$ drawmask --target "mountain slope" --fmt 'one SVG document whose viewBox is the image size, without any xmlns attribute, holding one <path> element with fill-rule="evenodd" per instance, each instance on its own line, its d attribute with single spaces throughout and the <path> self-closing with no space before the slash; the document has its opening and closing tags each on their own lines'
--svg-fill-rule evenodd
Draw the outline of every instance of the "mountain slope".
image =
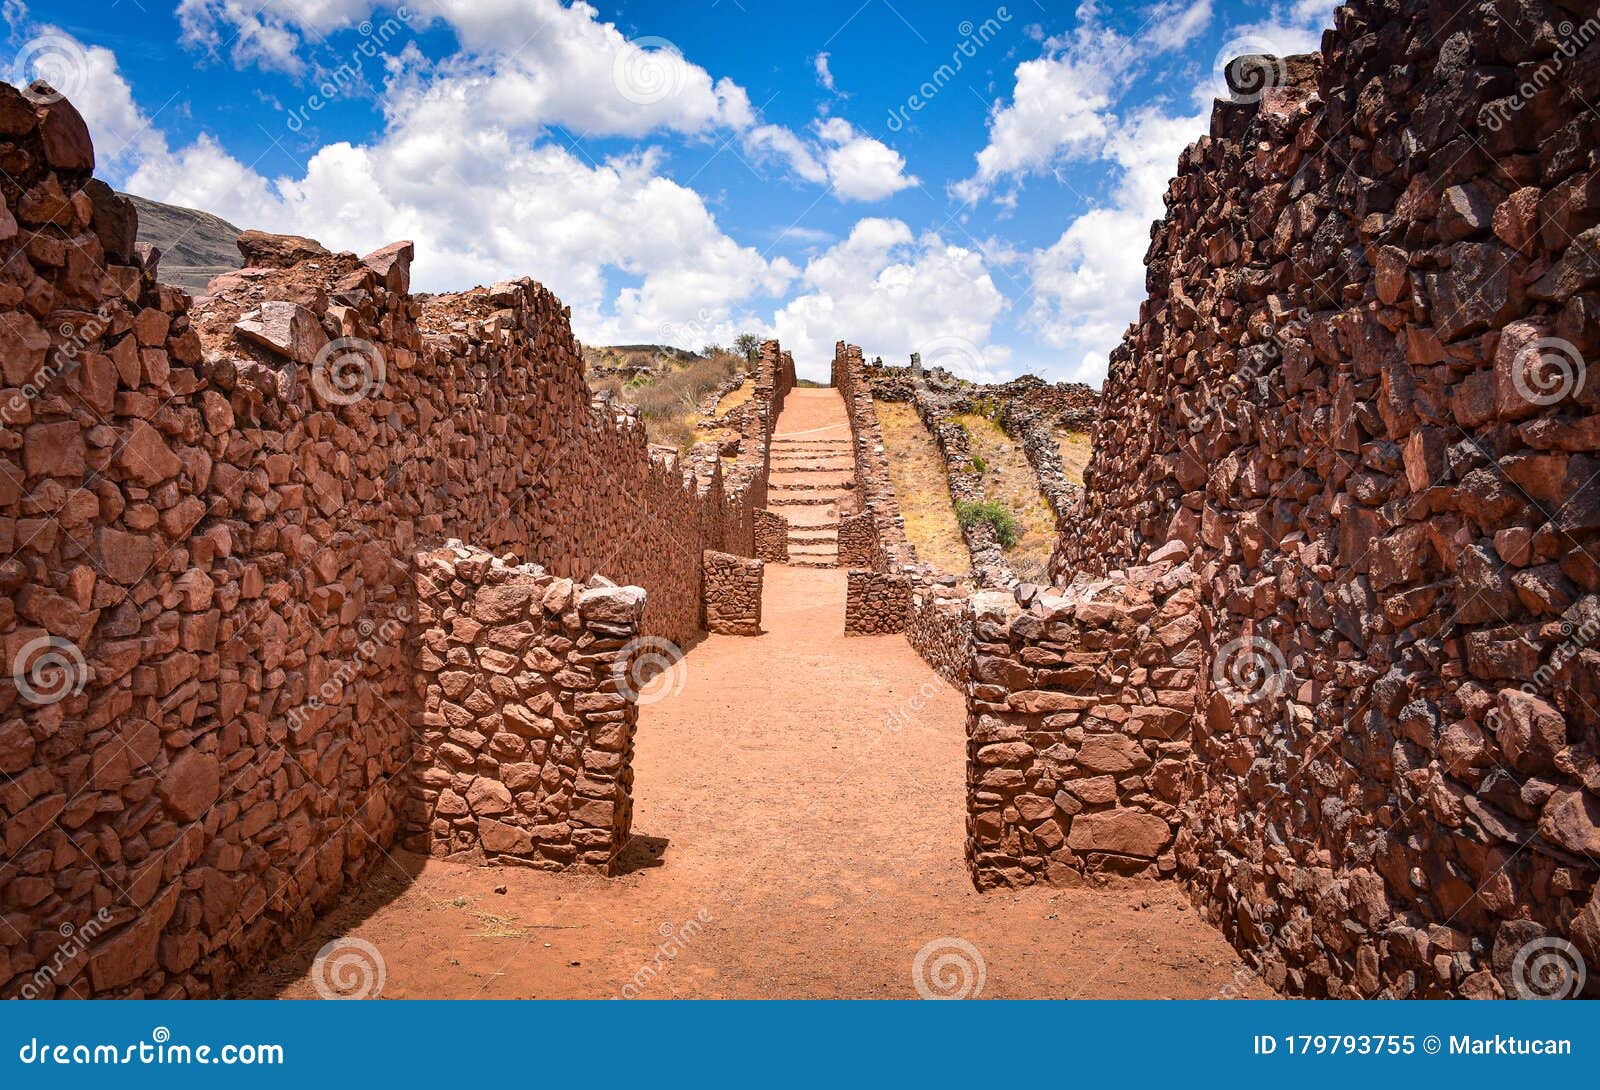
<svg viewBox="0 0 1600 1090">
<path fill-rule="evenodd" d="M 192 209 L 165 204 L 130 194 L 124 194 L 134 203 L 139 215 L 138 242 L 151 244 L 162 251 L 159 273 L 159 281 L 181 287 L 193 294 L 202 294 L 208 282 L 217 274 L 241 268 L 242 260 L 235 241 L 241 230 L 218 217 Z"/>
</svg>

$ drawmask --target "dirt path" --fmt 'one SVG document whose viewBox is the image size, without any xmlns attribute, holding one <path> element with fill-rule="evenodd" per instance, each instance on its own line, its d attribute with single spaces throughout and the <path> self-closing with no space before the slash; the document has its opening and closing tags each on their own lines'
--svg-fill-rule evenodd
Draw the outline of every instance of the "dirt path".
<svg viewBox="0 0 1600 1090">
<path fill-rule="evenodd" d="M 477 869 L 406 857 L 323 924 L 302 949 L 248 981 L 239 995 L 314 997 L 307 967 L 320 944 L 342 933 L 372 942 L 385 958 L 387 997 L 545 998 L 549 997 L 914 998 L 917 952 L 937 940 L 963 940 L 982 959 L 983 997 L 1212 997 L 1243 971 L 1235 955 L 1169 885 L 976 894 L 963 867 L 964 712 L 961 695 L 934 675 L 900 636 L 844 638 L 842 631 L 845 572 L 768 565 L 762 637 L 706 637 L 642 707 L 635 767 L 635 840 L 626 855 L 631 871 L 612 879 L 505 869 Z M 972 954 L 944 943 L 965 966 L 927 959 L 934 990 L 977 982 Z"/>
</svg>

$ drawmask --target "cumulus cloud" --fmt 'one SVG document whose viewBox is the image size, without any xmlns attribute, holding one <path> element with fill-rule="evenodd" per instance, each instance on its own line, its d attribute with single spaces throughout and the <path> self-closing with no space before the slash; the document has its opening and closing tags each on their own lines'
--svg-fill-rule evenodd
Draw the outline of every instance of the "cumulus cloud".
<svg viewBox="0 0 1600 1090">
<path fill-rule="evenodd" d="M 798 295 L 775 314 L 773 331 L 814 379 L 824 377 L 836 341 L 842 338 L 860 343 L 868 356 L 879 355 L 903 364 L 910 352 L 920 351 L 950 363 L 997 371 L 1005 367 L 1007 352 L 989 345 L 993 324 L 1006 305 L 978 251 L 949 243 L 932 231 L 917 235 L 900 219 L 866 218 L 857 222 L 847 238 L 807 262 Z"/>
<path fill-rule="evenodd" d="M 824 145 L 822 157 L 833 191 L 841 200 L 876 201 L 919 183 L 918 177 L 905 173 L 905 160 L 901 155 L 878 140 L 862 135 L 842 118 L 830 118 L 817 121 L 815 128 Z"/>
<path fill-rule="evenodd" d="M 751 322 L 747 307 L 784 294 L 799 271 L 785 258 L 770 259 L 726 235 L 698 193 L 659 174 L 659 154 L 644 148 L 593 163 L 558 143 L 532 141 L 474 115 L 479 100 L 457 83 L 394 74 L 386 89 L 384 132 L 370 143 L 333 142 L 315 151 L 301 175 L 267 178 L 206 134 L 176 149 L 138 104 L 109 50 L 81 44 L 58 28 L 29 23 L 27 33 L 59 35 L 74 45 L 81 85 L 74 96 L 92 130 L 103 172 L 123 188 L 151 198 L 210 211 L 242 226 L 312 235 L 333 248 L 365 252 L 399 238 L 415 239 L 418 249 L 415 281 L 420 290 L 450 290 L 509 276 L 536 275 L 571 304 L 580 335 L 603 341 L 663 340 L 693 348 Z"/>
<path fill-rule="evenodd" d="M 1082 20 L 1071 34 L 1042 41 L 1043 57 L 1018 64 L 1013 98 L 991 110 L 987 144 L 977 155 L 975 172 L 952 187 L 954 195 L 971 203 L 987 198 L 1002 206 L 1013 205 L 1024 178 L 1058 171 L 1068 164 L 1100 167 L 1111 183 L 1106 200 L 1075 215 L 1054 242 L 1035 249 L 994 242 L 985 247 L 993 263 L 1019 268 L 1032 282 L 1024 319 L 1042 344 L 1062 351 L 1066 378 L 1093 383 L 1103 380 L 1108 356 L 1145 298 L 1143 259 L 1152 222 L 1165 214 L 1162 197 L 1183 148 L 1206 131 L 1211 99 L 1220 91 L 1211 72 L 1174 106 L 1156 102 L 1127 107 L 1123 98 L 1143 77 L 1154 54 L 1183 46 L 1211 22 L 1208 0 L 1167 0 L 1147 10 L 1144 30 L 1130 39 L 1101 24 L 1093 4 L 1081 8 Z M 1280 55 L 1315 49 L 1318 29 L 1331 15 L 1321 0 L 1305 0 L 1277 10 L 1266 19 L 1229 30 L 1227 39 L 1269 43 Z"/>
<path fill-rule="evenodd" d="M 1185 48 L 1209 26 L 1213 15 L 1211 0 L 1165 0 L 1144 12 L 1144 33 L 1155 50 L 1161 51 Z"/>
<path fill-rule="evenodd" d="M 555 125 L 585 137 L 639 137 L 665 132 L 703 138 L 730 132 L 741 151 L 757 162 L 775 162 L 805 183 L 829 184 L 841 201 L 879 200 L 916 182 L 904 173 L 904 159 L 877 140 L 829 127 L 814 140 L 762 120 L 744 88 L 690 61 L 671 41 L 658 37 L 628 38 L 585 2 L 564 6 L 557 0 L 434 0 L 424 10 L 405 14 L 413 31 L 440 19 L 454 31 L 462 51 L 430 66 L 426 88 L 413 78 L 412 93 L 466 106 L 459 119 L 483 132 L 503 130 L 533 138 Z M 227 51 L 235 63 L 298 73 L 305 69 L 306 38 L 357 23 L 369 30 L 395 17 L 367 0 L 287 0 L 262 8 L 243 0 L 184 0 L 180 13 L 187 42 L 216 54 Z M 814 60 L 820 81 L 833 89 L 825 53 Z"/>
<path fill-rule="evenodd" d="M 267 5 L 245 0 L 180 0 L 177 11 L 184 43 L 218 57 L 225 52 L 235 65 L 300 74 L 307 66 L 301 55 L 304 35 L 320 35 L 355 23 L 373 8 L 372 0 L 279 0 Z"/>
</svg>

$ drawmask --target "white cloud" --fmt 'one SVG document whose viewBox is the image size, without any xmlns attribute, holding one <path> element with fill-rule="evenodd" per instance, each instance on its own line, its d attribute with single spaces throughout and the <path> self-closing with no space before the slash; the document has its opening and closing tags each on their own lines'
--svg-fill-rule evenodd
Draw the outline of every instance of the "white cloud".
<svg viewBox="0 0 1600 1090">
<path fill-rule="evenodd" d="M 1068 379 L 1097 383 L 1104 377 L 1109 349 L 1116 344 L 1146 294 L 1143 259 L 1148 245 L 1150 223 L 1164 215 L 1163 196 L 1181 150 L 1204 130 L 1209 111 L 1188 117 L 1170 117 L 1151 109 L 1129 117 L 1104 144 L 1104 154 L 1118 172 L 1111 205 L 1087 211 L 1074 219 L 1056 242 L 1023 258 L 1033 279 L 1033 300 L 1028 316 L 1043 343 L 1065 351 Z"/>
<path fill-rule="evenodd" d="M 1169 0 L 1149 10 L 1147 30 L 1133 42 L 1098 24 L 1098 13 L 1089 5 L 1077 30 L 1068 37 L 1044 40 L 1044 57 L 1019 64 L 1013 101 L 991 112 L 988 143 L 978 154 L 975 174 L 951 187 L 957 196 L 972 203 L 988 195 L 999 206 L 1014 204 L 1021 179 L 1056 170 L 1066 163 L 1095 164 L 1109 171 L 1111 187 L 1106 203 L 1076 215 L 1053 243 L 1031 251 L 997 241 L 984 249 L 992 262 L 1023 268 L 1032 279 L 1032 300 L 1025 319 L 1042 343 L 1065 353 L 1065 378 L 1097 384 L 1104 378 L 1108 356 L 1146 297 L 1143 262 L 1151 222 L 1164 216 L 1163 196 L 1182 148 L 1206 132 L 1216 86 L 1212 72 L 1191 93 L 1192 112 L 1181 105 L 1175 113 L 1157 105 L 1124 108 L 1122 100 L 1154 52 L 1182 47 L 1211 21 L 1210 3 Z M 1231 29 L 1228 40 L 1266 41 L 1282 56 L 1315 48 L 1318 29 L 1331 15 L 1323 0 L 1302 0 L 1260 22 Z"/>
<path fill-rule="evenodd" d="M 841 118 L 828 118 L 815 122 L 815 129 L 825 146 L 822 157 L 835 194 L 843 201 L 877 201 L 919 183 L 917 176 L 905 174 L 905 160 L 901 155 L 878 140 L 862 135 Z"/>
<path fill-rule="evenodd" d="M 1046 40 L 1044 57 L 1020 63 L 1015 70 L 1016 85 L 1010 105 L 996 104 L 990 113 L 987 145 L 977 154 L 975 174 L 951 187 L 953 195 L 972 204 L 990 192 L 999 181 L 1046 171 L 1059 160 L 1080 157 L 1099 149 L 1116 120 L 1110 112 L 1124 75 L 1133 63 L 1134 51 L 1127 39 L 1094 21 L 1092 9 L 1070 38 Z"/>
<path fill-rule="evenodd" d="M 932 231 L 916 237 L 908 225 L 897 219 L 867 218 L 857 221 L 848 238 L 813 258 L 804 269 L 802 292 L 775 315 L 772 328 L 809 377 L 823 378 L 837 339 L 860 343 L 868 357 L 878 355 L 903 364 L 911 351 L 937 352 L 952 345 L 970 346 L 978 365 L 996 369 L 1005 365 L 1006 351 L 989 345 L 993 322 L 1006 305 L 977 251 L 948 243 Z"/>
<path fill-rule="evenodd" d="M 184 43 L 218 56 L 225 50 L 238 67 L 252 66 L 294 74 L 305 71 L 305 63 L 300 55 L 304 34 L 319 35 L 353 24 L 373 8 L 372 0 L 278 0 L 268 5 L 251 0 L 180 0 L 177 11 Z"/>
<path fill-rule="evenodd" d="M 402 237 L 413 239 L 419 247 L 414 280 L 420 291 L 456 289 L 509 276 L 536 275 L 572 306 L 580 336 L 601 341 L 664 340 L 694 348 L 752 321 L 742 309 L 754 300 L 781 297 L 799 272 L 787 259 L 768 259 L 725 234 L 698 193 L 658 174 L 658 155 L 648 150 L 616 155 L 596 165 L 555 142 L 531 142 L 474 114 L 479 100 L 462 82 L 396 78 L 388 86 L 386 130 L 370 144 L 332 143 L 316 151 L 300 177 L 265 178 L 206 134 L 176 150 L 139 107 L 109 50 L 80 44 L 57 28 L 30 24 L 30 31 L 69 38 L 81 58 L 82 86 L 75 95 L 95 140 L 102 172 L 127 190 L 161 201 L 204 209 L 245 227 L 312 235 L 333 248 L 365 252 Z"/>
<path fill-rule="evenodd" d="M 835 80 L 829 66 L 829 60 L 830 54 L 826 52 L 821 52 L 813 59 L 814 67 L 819 84 L 830 92 L 836 92 Z"/>
<path fill-rule="evenodd" d="M 1163 51 L 1186 48 L 1210 24 L 1213 12 L 1211 0 L 1164 0 L 1146 11 L 1144 35 L 1155 49 Z"/>
</svg>

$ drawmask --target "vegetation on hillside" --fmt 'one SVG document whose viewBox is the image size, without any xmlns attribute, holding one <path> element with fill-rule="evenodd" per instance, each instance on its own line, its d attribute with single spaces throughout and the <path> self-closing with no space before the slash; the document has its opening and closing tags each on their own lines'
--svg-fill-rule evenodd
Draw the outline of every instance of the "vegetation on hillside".
<svg viewBox="0 0 1600 1090">
<path fill-rule="evenodd" d="M 699 354 L 655 345 L 585 348 L 591 391 L 611 391 L 618 400 L 637 408 L 654 442 L 686 451 L 709 435 L 696 427 L 700 407 L 705 398 L 726 380 L 749 369 L 754 357 L 735 349 L 709 344 Z M 736 344 L 746 348 L 745 339 L 754 335 L 742 335 Z M 753 350 L 759 352 L 758 339 Z"/>
<path fill-rule="evenodd" d="M 916 411 L 905 403 L 882 401 L 876 405 L 891 479 L 904 519 L 905 532 L 919 559 L 951 574 L 966 575 L 970 570 L 971 562 L 950 495 L 943 457 Z"/>
<path fill-rule="evenodd" d="M 1002 413 L 997 409 L 992 413 L 968 413 L 956 418 L 967 433 L 973 469 L 982 477 L 987 502 L 964 505 L 965 510 L 957 510 L 964 527 L 978 520 L 993 524 L 998 540 L 1006 552 L 1006 559 L 1019 578 L 1033 582 L 1047 582 L 1049 556 L 1056 543 L 1055 519 L 1024 449 L 996 422 Z"/>
</svg>

